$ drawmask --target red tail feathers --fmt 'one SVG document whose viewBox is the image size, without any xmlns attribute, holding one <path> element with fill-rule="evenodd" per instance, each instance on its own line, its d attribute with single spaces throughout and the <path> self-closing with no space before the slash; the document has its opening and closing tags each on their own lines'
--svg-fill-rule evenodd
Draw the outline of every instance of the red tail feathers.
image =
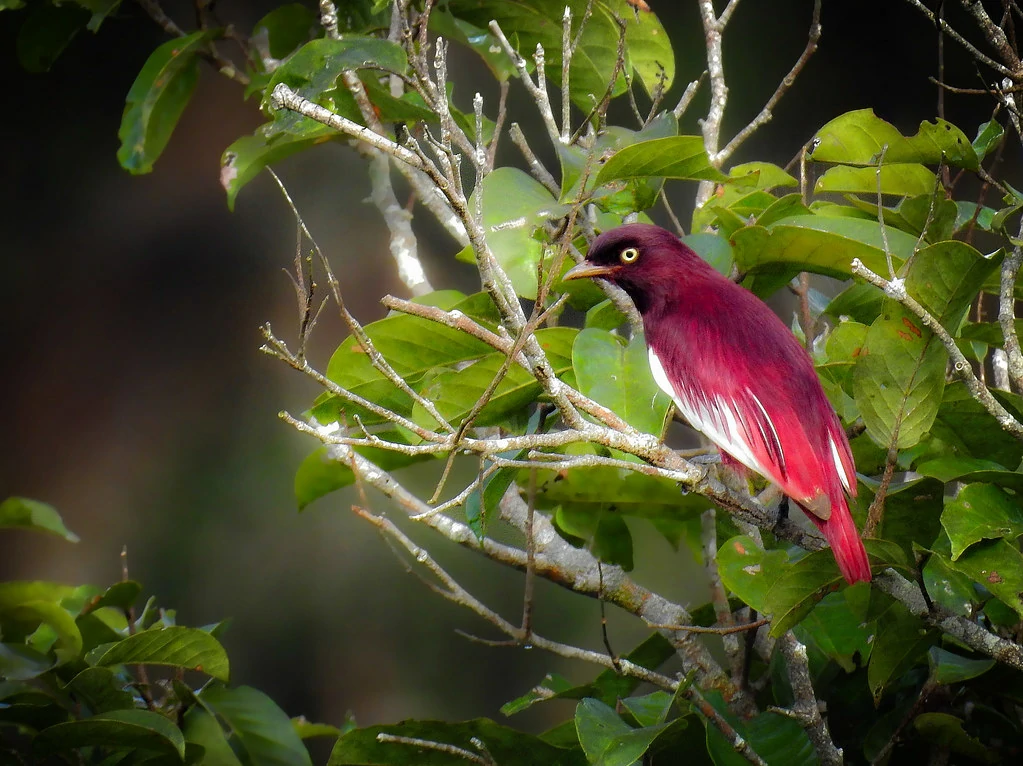
<svg viewBox="0 0 1023 766">
<path fill-rule="evenodd" d="M 839 501 L 833 504 L 830 520 L 824 521 L 810 514 L 810 516 L 829 542 L 842 575 L 851 584 L 861 581 L 870 581 L 872 576 L 868 557 L 844 496 Z"/>
</svg>

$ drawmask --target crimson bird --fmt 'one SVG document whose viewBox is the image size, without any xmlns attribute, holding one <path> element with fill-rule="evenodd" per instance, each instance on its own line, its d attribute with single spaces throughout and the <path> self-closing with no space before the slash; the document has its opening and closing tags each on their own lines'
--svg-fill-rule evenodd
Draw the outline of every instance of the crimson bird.
<svg viewBox="0 0 1023 766">
<path fill-rule="evenodd" d="M 642 316 L 651 371 L 659 387 L 672 398 L 682 415 L 718 447 L 723 462 L 744 474 L 744 467 L 764 476 L 801 507 L 830 543 L 841 573 L 849 583 L 871 580 L 870 564 L 849 509 L 848 498 L 857 492 L 854 462 L 845 432 L 819 381 L 808 353 L 784 324 L 760 299 L 716 271 L 671 233 L 651 224 L 628 224 L 605 232 L 594 240 L 586 260 L 570 270 L 564 278 L 602 278 L 624 289 Z"/>
</svg>

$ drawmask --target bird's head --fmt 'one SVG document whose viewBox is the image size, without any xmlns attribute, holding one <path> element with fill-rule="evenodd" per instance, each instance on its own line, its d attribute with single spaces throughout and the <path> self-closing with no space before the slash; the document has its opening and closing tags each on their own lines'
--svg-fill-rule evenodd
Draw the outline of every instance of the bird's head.
<svg viewBox="0 0 1023 766">
<path fill-rule="evenodd" d="M 624 225 L 604 232 L 593 241 L 586 259 L 565 274 L 564 279 L 601 278 L 616 284 L 627 292 L 640 312 L 672 295 L 694 271 L 701 275 L 709 266 L 670 232 L 656 225 L 637 223 Z"/>
</svg>

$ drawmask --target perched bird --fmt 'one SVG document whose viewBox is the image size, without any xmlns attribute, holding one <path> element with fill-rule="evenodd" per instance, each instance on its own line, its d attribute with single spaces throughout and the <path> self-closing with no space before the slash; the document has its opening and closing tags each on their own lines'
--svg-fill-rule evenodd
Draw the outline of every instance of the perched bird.
<svg viewBox="0 0 1023 766">
<path fill-rule="evenodd" d="M 855 467 L 845 431 L 823 391 L 809 355 L 781 320 L 756 296 L 720 274 L 671 233 L 651 224 L 628 224 L 603 233 L 593 242 L 586 260 L 570 270 L 564 279 L 602 278 L 624 289 L 642 316 L 650 366 L 657 385 L 672 398 L 682 415 L 718 447 L 723 462 L 742 471 L 741 465 L 767 478 L 803 509 L 829 542 L 841 572 L 849 584 L 872 579 L 868 558 L 849 509 L 848 497 L 857 494 Z"/>
</svg>

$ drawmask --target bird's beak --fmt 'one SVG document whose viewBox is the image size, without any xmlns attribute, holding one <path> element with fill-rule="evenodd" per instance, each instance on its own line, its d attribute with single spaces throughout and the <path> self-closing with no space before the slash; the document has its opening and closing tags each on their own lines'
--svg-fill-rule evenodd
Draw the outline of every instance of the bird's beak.
<svg viewBox="0 0 1023 766">
<path fill-rule="evenodd" d="M 565 273 L 562 279 L 564 281 L 583 278 L 605 277 L 614 270 L 613 266 L 600 265 L 587 261 L 583 261 Z"/>
</svg>

